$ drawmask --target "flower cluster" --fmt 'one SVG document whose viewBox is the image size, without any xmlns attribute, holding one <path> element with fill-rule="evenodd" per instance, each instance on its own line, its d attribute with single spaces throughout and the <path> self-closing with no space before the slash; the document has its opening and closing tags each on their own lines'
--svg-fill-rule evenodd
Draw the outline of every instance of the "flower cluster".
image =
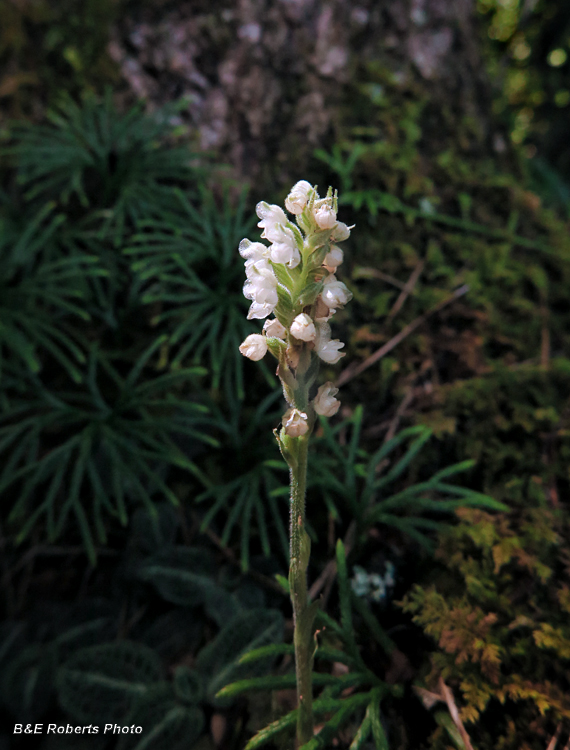
<svg viewBox="0 0 570 750">
<path fill-rule="evenodd" d="M 290 406 L 283 418 L 284 432 L 293 438 L 308 433 L 315 413 L 330 417 L 338 411 L 340 403 L 335 397 L 338 390 L 329 382 L 319 388 L 316 397 L 309 403 L 308 394 L 317 374 L 319 360 L 335 365 L 344 355 L 342 342 L 331 338 L 330 320 L 336 311 L 348 303 L 353 296 L 345 284 L 336 278 L 337 268 L 343 263 L 343 250 L 336 244 L 348 239 L 351 229 L 337 219 L 338 200 L 331 187 L 323 199 L 307 181 L 302 180 L 294 185 L 285 201 L 285 209 L 296 218 L 294 223 L 280 206 L 260 202 L 256 208 L 263 239 L 270 244 L 242 239 L 238 249 L 245 262 L 246 280 L 243 291 L 246 298 L 251 301 L 247 319 L 264 319 L 273 314 L 264 324 L 262 334 L 250 334 L 240 346 L 240 353 L 255 361 L 262 359 L 269 350 L 279 361 L 278 374 L 282 380 L 285 396 Z"/>
</svg>

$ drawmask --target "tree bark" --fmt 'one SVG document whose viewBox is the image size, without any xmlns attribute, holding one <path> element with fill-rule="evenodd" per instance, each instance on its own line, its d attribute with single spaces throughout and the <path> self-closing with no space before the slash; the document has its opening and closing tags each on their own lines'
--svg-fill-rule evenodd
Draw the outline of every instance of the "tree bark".
<svg viewBox="0 0 570 750">
<path fill-rule="evenodd" d="M 234 168 L 236 176 L 266 187 L 286 186 L 303 177 L 315 148 L 328 147 L 344 135 L 343 125 L 363 69 L 380 69 L 410 95 L 428 102 L 426 110 L 432 142 L 427 144 L 427 153 L 444 149 L 446 138 L 456 138 L 460 124 L 468 120 L 478 150 L 487 153 L 506 151 L 506 141 L 490 124 L 488 83 L 479 49 L 479 29 L 474 0 L 328 0 L 241 0 L 231 4 L 188 2 L 150 7 L 127 14 L 115 29 L 110 47 L 111 56 L 118 62 L 131 97 L 144 97 L 150 109 L 187 95 L 189 104 L 180 114 L 200 149 L 211 152 Z"/>
</svg>

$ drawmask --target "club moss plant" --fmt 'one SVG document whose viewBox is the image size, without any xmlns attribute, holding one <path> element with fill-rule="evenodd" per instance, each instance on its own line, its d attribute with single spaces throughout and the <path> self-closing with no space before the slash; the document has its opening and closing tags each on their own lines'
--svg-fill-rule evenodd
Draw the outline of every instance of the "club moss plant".
<svg viewBox="0 0 570 750">
<path fill-rule="evenodd" d="M 289 581 L 294 619 L 294 638 L 298 707 L 297 739 L 300 747 L 313 737 L 312 684 L 313 652 L 313 624 L 317 603 L 309 603 L 307 587 L 307 570 L 310 553 L 310 540 L 305 528 L 305 497 L 309 440 L 317 415 L 332 416 L 339 410 L 338 389 L 330 382 L 315 388 L 321 360 L 333 365 L 344 356 L 342 342 L 331 339 L 330 320 L 336 311 L 350 301 L 352 294 L 334 274 L 343 260 L 343 251 L 335 244 L 348 239 L 351 229 L 337 219 L 337 195 L 330 186 L 324 199 L 307 181 L 301 180 L 294 185 L 285 201 L 285 209 L 296 218 L 294 224 L 280 206 L 259 202 L 256 208 L 262 235 L 271 245 L 243 239 L 238 250 L 245 260 L 246 280 L 243 293 L 251 302 L 248 319 L 266 319 L 261 334 L 250 334 L 240 346 L 241 354 L 255 361 L 262 359 L 268 351 L 278 360 L 277 371 L 288 407 L 283 416 L 280 430 L 274 431 L 280 450 L 290 469 L 290 562 Z"/>
</svg>

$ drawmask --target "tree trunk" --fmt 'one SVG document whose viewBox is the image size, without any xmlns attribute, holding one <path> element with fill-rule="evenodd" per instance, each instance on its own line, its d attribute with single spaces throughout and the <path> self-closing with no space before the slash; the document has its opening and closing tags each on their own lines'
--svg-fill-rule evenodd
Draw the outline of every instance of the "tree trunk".
<svg viewBox="0 0 570 750">
<path fill-rule="evenodd" d="M 132 94 L 147 99 L 150 108 L 187 96 L 190 102 L 181 115 L 202 150 L 213 151 L 219 159 L 232 165 L 237 176 L 269 189 L 288 185 L 305 176 L 314 149 L 327 147 L 345 135 L 347 119 L 356 125 L 358 120 L 351 111 L 361 82 L 380 73 L 401 91 L 425 104 L 424 116 L 429 118 L 429 136 L 424 148 L 427 155 L 445 150 L 447 138 L 455 138 L 468 121 L 468 148 L 476 148 L 478 154 L 505 151 L 506 139 L 495 133 L 490 125 L 488 84 L 479 50 L 479 30 L 474 0 L 362 0 L 358 2 L 314 0 L 241 0 L 228 6 L 186 2 L 134 11 L 116 27 L 110 49 Z"/>
</svg>

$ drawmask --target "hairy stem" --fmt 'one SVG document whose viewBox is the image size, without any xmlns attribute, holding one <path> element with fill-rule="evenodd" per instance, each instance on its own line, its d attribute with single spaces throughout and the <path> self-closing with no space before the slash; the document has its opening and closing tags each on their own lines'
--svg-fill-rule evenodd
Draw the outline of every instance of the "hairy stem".
<svg viewBox="0 0 570 750">
<path fill-rule="evenodd" d="M 308 448 L 308 436 L 303 436 L 296 439 L 297 445 L 296 460 L 292 462 L 290 471 L 291 491 L 290 569 L 289 579 L 294 620 L 294 641 L 298 705 L 297 738 L 298 746 L 305 744 L 313 737 L 312 681 L 313 656 L 312 641 L 312 614 L 309 608 L 307 586 L 307 570 L 310 553 L 310 540 L 305 529 L 305 500 Z"/>
</svg>

